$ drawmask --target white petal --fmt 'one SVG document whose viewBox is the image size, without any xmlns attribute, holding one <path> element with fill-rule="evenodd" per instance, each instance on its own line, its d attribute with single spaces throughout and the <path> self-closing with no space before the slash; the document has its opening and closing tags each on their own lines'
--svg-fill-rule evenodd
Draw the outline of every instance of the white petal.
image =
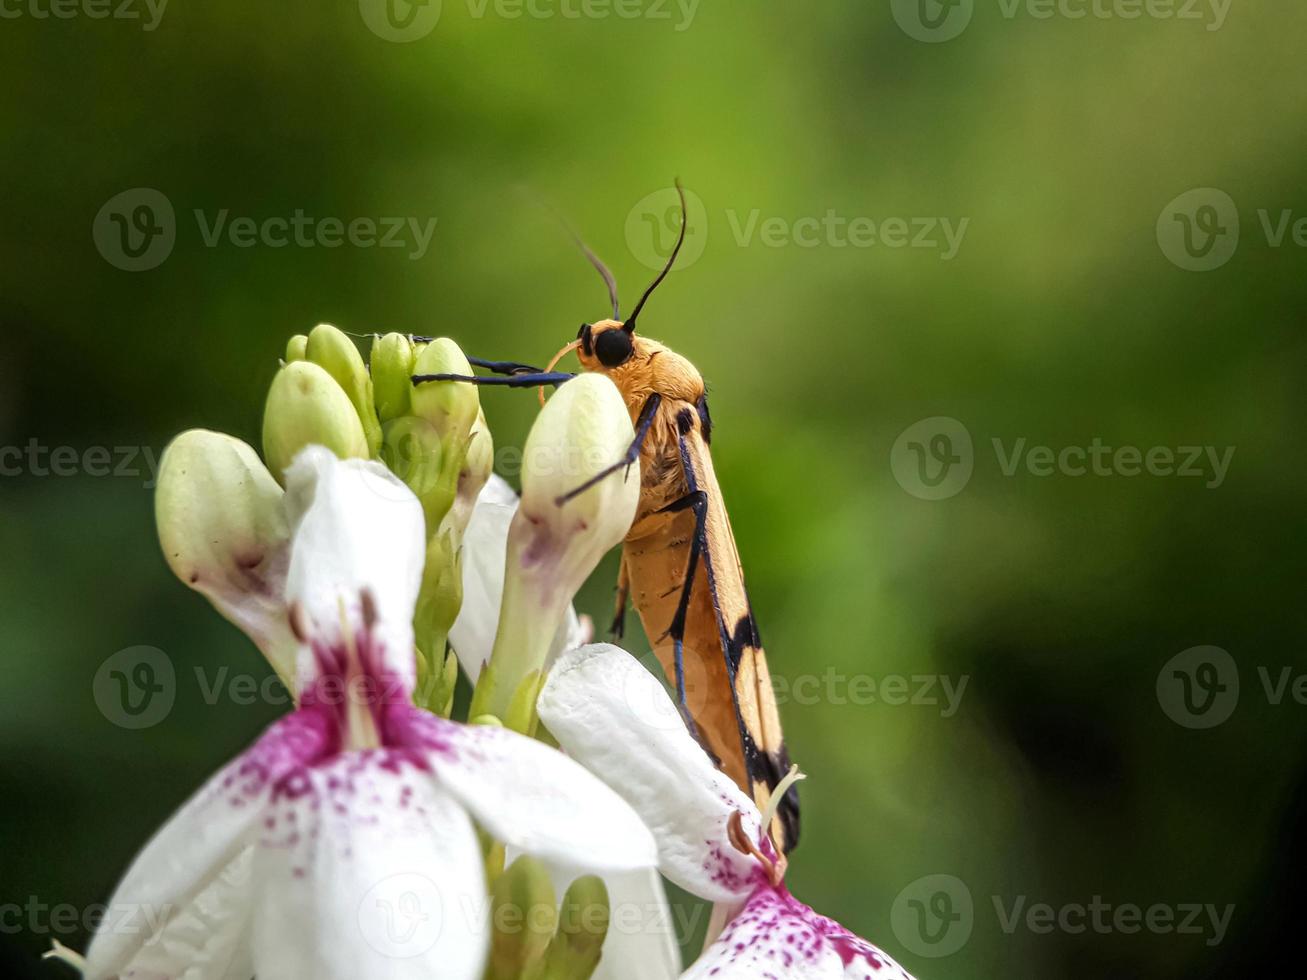
<svg viewBox="0 0 1307 980">
<path fill-rule="evenodd" d="M 720 937 L 684 975 L 683 980 L 757 980 L 762 977 L 783 977 L 787 980 L 913 980 L 908 973 L 885 953 L 794 899 L 783 890 L 762 887 Z"/>
<path fill-rule="evenodd" d="M 375 980 L 480 980 L 488 944 L 489 926 L 481 850 L 469 817 L 453 799 L 436 787 L 422 761 L 403 751 L 379 749 L 342 754 L 327 765 L 307 768 L 286 789 L 272 810 L 256 854 L 253 943 L 256 974 L 270 980 Z"/>
<path fill-rule="evenodd" d="M 86 976 L 93 979 L 129 974 L 138 962 L 169 976 L 197 967 L 196 977 L 223 976 L 222 970 L 238 952 L 222 946 L 221 938 L 236 943 L 241 930 L 221 928 L 201 953 L 182 937 L 192 932 L 184 920 L 193 918 L 219 925 L 242 911 L 243 901 L 230 901 L 221 887 L 211 890 L 216 880 L 234 863 L 256 835 L 267 804 L 278 783 L 307 760 L 317 758 L 329 743 L 327 727 L 315 712 L 296 712 L 272 727 L 257 743 L 216 775 L 164 825 L 136 859 L 110 900 L 104 922 L 89 948 Z M 238 874 L 227 882 L 238 891 L 242 890 Z"/>
<path fill-rule="evenodd" d="M 477 506 L 495 504 L 506 505 L 516 509 L 519 499 L 517 494 L 509 483 L 498 475 L 492 473 L 480 493 L 477 500 Z"/>
<path fill-rule="evenodd" d="M 125 975 L 135 980 L 249 980 L 254 972 L 249 936 L 252 888 L 251 871 L 253 847 L 246 847 L 189 905 L 167 923 L 161 932 L 141 949 Z"/>
<path fill-rule="evenodd" d="M 310 446 L 301 452 L 286 473 L 286 500 L 292 531 L 291 557 L 287 585 L 287 601 L 298 605 L 311 641 L 333 646 L 348 638 L 343 635 L 342 614 L 357 635 L 363 622 L 363 593 L 369 594 L 375 610 L 386 668 L 412 684 L 414 669 L 412 622 L 425 554 L 425 523 L 420 503 L 407 486 L 383 466 L 367 460 L 341 460 L 324 447 Z M 301 655 L 300 688 L 305 690 L 318 674 L 312 656 Z"/>
<path fill-rule="evenodd" d="M 474 683 L 490 656 L 496 634 L 503 594 L 508 530 L 519 503 L 517 495 L 502 477 L 492 474 L 479 496 L 463 540 L 462 557 L 463 599 L 459 614 L 449 633 L 449 638 L 464 671 Z M 562 651 L 583 642 L 586 635 L 574 610 L 570 606 L 555 638 L 548 663 Z"/>
<path fill-rule="evenodd" d="M 603 876 L 609 894 L 610 924 L 601 959 L 592 980 L 676 980 L 681 974 L 681 958 L 673 919 L 660 876 L 656 870 L 612 874 Z"/>
<path fill-rule="evenodd" d="M 610 644 L 596 644 L 563 654 L 550 674 L 538 704 L 541 719 L 565 751 L 603 779 L 630 803 L 653 833 L 658 845 L 660 871 L 675 883 L 698 896 L 716 902 L 742 899 L 753 891 L 762 873 L 758 862 L 729 845 L 727 825 L 733 813 L 740 812 L 744 831 L 755 841 L 759 836 L 760 815 L 754 804 L 716 767 L 685 727 L 663 685 L 631 655 Z"/>
<path fill-rule="evenodd" d="M 416 709 L 394 706 L 387 720 L 386 743 L 422 752 L 429 756 L 436 781 L 460 800 L 482 826 L 496 839 L 562 868 L 582 873 L 633 870 L 653 867 L 657 861 L 654 841 L 637 815 L 619 796 L 570 758 L 540 742 L 504 729 L 457 724 Z"/>
</svg>

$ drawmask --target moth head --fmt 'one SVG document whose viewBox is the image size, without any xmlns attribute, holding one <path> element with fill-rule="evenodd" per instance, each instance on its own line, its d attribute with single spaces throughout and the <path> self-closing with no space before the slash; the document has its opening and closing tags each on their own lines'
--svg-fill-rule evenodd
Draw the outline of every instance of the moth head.
<svg viewBox="0 0 1307 980">
<path fill-rule="evenodd" d="M 583 323 L 578 333 L 578 357 L 586 370 L 601 370 L 617 368 L 627 362 L 635 352 L 634 330 L 614 319 L 604 319 L 591 324 Z"/>
<path fill-rule="evenodd" d="M 624 321 L 620 320 L 620 310 L 615 279 L 606 266 L 579 238 L 575 239 L 582 252 L 600 274 L 607 287 L 614 318 L 588 323 L 582 323 L 574 341 L 563 348 L 550 363 L 549 371 L 567 353 L 575 349 L 584 369 L 590 371 L 605 371 L 617 369 L 628 362 L 639 350 L 641 343 L 635 336 L 637 320 L 649 297 L 667 276 L 675 262 L 685 238 L 687 214 L 685 194 L 678 178 L 675 184 L 681 207 L 681 224 L 678 238 L 663 268 L 641 296 L 634 308 Z"/>
</svg>

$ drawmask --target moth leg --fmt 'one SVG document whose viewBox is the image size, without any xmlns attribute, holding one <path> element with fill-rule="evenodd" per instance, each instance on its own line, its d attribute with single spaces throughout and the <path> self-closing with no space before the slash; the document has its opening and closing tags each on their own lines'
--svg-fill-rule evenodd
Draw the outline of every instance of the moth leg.
<svg viewBox="0 0 1307 980">
<path fill-rule="evenodd" d="M 554 502 L 560 506 L 596 484 L 618 470 L 630 467 L 638 460 L 643 443 L 651 428 L 662 399 L 661 395 L 656 392 L 649 395 L 642 408 L 637 421 L 635 436 L 624 457 L 616 463 L 602 470 L 571 491 L 557 498 Z"/>
<path fill-rule="evenodd" d="M 678 706 L 689 731 L 698 741 L 703 742 L 689 709 L 685 685 L 684 666 L 684 636 L 689 603 L 704 541 L 708 506 L 708 495 L 703 489 L 695 489 L 662 509 L 658 513 L 673 513 L 692 508 L 695 516 L 695 530 L 692 540 L 686 574 L 681 594 L 673 620 L 663 638 L 671 637 L 674 645 L 674 664 Z"/>
<path fill-rule="evenodd" d="M 483 368 L 497 374 L 508 375 L 513 375 L 525 373 L 542 373 L 542 369 L 534 366 L 512 361 L 497 361 L 468 356 L 467 359 L 471 365 Z M 438 338 L 429 336 L 409 335 L 410 342 L 428 343 Z"/>
<path fill-rule="evenodd" d="M 619 577 L 616 589 L 616 597 L 615 614 L 610 630 L 610 635 L 616 639 L 621 639 L 624 635 L 626 615 L 630 589 L 629 570 L 625 558 L 625 549 L 623 553 L 619 568 Z"/>
<path fill-rule="evenodd" d="M 512 361 L 497 361 L 468 356 L 467 359 L 471 365 L 484 368 L 496 374 L 511 375 L 526 373 L 542 373 L 542 369 L 534 366 Z M 431 336 L 408 334 L 408 341 L 418 343 L 429 343 L 439 338 Z M 371 337 L 374 343 L 380 339 L 381 334 L 350 334 L 351 336 L 366 337 Z"/>
<path fill-rule="evenodd" d="M 488 360 L 469 356 L 467 360 L 474 366 L 483 368 L 497 374 L 505 375 L 534 374 L 544 373 L 541 368 L 517 362 Z"/>
<path fill-rule="evenodd" d="M 574 377 L 574 374 L 563 372 L 518 373 L 508 377 L 485 377 L 449 374 L 412 375 L 411 380 L 414 385 L 429 382 L 458 382 L 474 384 L 480 386 L 498 386 L 514 388 L 525 387 L 537 387 L 541 385 L 549 384 L 557 386 Z"/>
</svg>

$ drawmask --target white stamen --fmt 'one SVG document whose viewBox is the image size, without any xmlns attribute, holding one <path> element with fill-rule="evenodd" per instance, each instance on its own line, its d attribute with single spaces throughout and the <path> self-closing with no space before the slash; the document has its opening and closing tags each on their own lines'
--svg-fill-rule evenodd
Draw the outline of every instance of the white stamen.
<svg viewBox="0 0 1307 980">
<path fill-rule="evenodd" d="M 787 774 L 773 790 L 766 808 L 762 816 L 761 827 L 770 828 L 779 806 L 786 793 L 794 784 L 807 778 L 806 774 L 801 773 L 798 765 L 793 765 Z"/>
<path fill-rule="evenodd" d="M 343 693 L 347 700 L 347 741 L 349 749 L 375 749 L 382 744 L 371 709 L 370 700 L 377 695 L 369 681 L 377 680 L 365 676 L 355 633 L 349 620 L 345 602 L 342 597 L 339 606 L 343 641 L 346 649 L 346 663 Z M 368 602 L 364 599 L 365 608 Z"/>
<path fill-rule="evenodd" d="M 42 954 L 42 960 L 55 960 L 65 962 L 81 972 L 85 973 L 86 963 L 85 958 L 54 938 L 51 949 Z"/>
</svg>

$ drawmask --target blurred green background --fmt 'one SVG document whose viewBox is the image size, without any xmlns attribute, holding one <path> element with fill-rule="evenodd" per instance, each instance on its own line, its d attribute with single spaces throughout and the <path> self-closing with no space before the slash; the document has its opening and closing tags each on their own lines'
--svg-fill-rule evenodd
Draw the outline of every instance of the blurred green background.
<svg viewBox="0 0 1307 980">
<path fill-rule="evenodd" d="M 449 333 L 475 354 L 540 362 L 607 309 L 601 284 L 533 195 L 553 201 L 615 269 L 628 307 L 646 281 L 658 193 L 678 174 L 701 201 L 690 252 L 641 317 L 642 330 L 692 357 L 712 385 L 716 459 L 774 672 L 793 693 L 782 706 L 791 749 L 804 768 L 805 837 L 788 878 L 799 897 L 883 946 L 920 978 L 1256 976 L 1288 935 L 1303 860 L 1304 706 L 1273 685 L 1305 670 L 1301 592 L 1306 249 L 1274 235 L 1284 211 L 1305 218 L 1305 7 L 1266 0 L 1170 7 L 1190 17 L 1044 17 L 1004 0 L 924 7 L 954 39 L 926 44 L 910 3 L 635 5 L 636 17 L 566 16 L 559 0 L 528 14 L 466 0 L 409 10 L 423 36 L 397 44 L 378 4 L 169 4 L 159 19 L 39 18 L 45 0 L 6 0 L 0 34 L 5 205 L 0 228 L 0 446 L 14 447 L 0 481 L 0 975 L 61 975 L 36 959 L 52 937 L 82 948 L 81 911 L 102 900 L 152 829 L 282 709 L 205 700 L 193 668 L 266 676 L 255 648 L 170 576 L 156 547 L 146 458 L 121 477 L 87 473 L 88 447 L 161 447 L 181 428 L 204 425 L 258 441 L 263 395 L 288 335 L 327 320 L 347 330 Z M 206 244 L 195 211 L 212 220 L 237 217 L 437 218 L 429 249 Z M 1019 439 L 1029 446 L 1236 447 L 1225 479 L 1003 471 Z M 177 704 L 161 723 L 136 732 L 110 724 L 91 695 L 95 671 L 113 652 L 142 643 L 165 651 L 178 668 Z M 107 201 L 132 188 L 155 188 L 175 209 L 175 246 L 156 267 L 133 273 L 93 224 Z M 1228 650 L 1241 681 L 1237 705 L 1224 723 L 1198 730 L 1176 722 L 1170 658 L 1200 644 Z M 957 420 L 973 441 L 971 479 L 942 500 L 926 499 L 903 430 L 939 415 Z M 1186 930 L 1077 927 L 1074 908 L 1098 897 L 1110 907 L 1235 907 L 1219 937 L 1203 912 Z M 1224 198 L 1204 196 L 1190 215 L 1229 261 L 1204 273 L 1177 265 L 1169 203 L 1193 188 L 1219 188 L 1238 207 L 1239 249 Z M 531 393 L 489 392 L 483 399 L 499 445 L 520 444 L 536 407 Z M 891 218 L 969 220 L 960 248 L 894 246 Z M 863 246 L 798 219 L 871 219 L 891 240 Z M 888 703 L 867 684 L 934 676 L 927 703 Z M 610 557 L 578 602 L 605 622 L 616 564 Z M 71 475 L 41 475 L 28 446 L 74 448 Z M 944 892 L 959 919 L 914 920 Z M 939 678 L 967 687 L 950 714 Z M 53 925 L 41 905 L 73 908 L 72 924 Z M 1066 924 L 1025 918 L 1043 902 Z"/>
</svg>

